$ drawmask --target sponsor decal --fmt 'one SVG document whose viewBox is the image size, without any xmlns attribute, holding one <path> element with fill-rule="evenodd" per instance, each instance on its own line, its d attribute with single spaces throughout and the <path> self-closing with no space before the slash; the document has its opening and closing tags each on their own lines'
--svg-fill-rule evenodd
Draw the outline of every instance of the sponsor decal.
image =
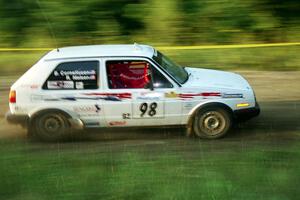
<svg viewBox="0 0 300 200">
<path fill-rule="evenodd" d="M 137 100 L 143 100 L 148 101 L 146 100 L 153 101 L 157 101 L 161 99 L 158 97 L 146 97 L 140 96 L 142 97 L 137 97 Z"/>
<path fill-rule="evenodd" d="M 27 87 L 31 89 L 37 89 L 41 86 L 40 85 L 32 84 L 33 85 L 29 84 L 23 84 L 20 86 L 26 88 Z"/>
<path fill-rule="evenodd" d="M 125 121 L 113 121 L 109 122 L 109 125 L 112 126 L 122 126 L 127 124 L 127 122 Z"/>
<path fill-rule="evenodd" d="M 72 79 L 76 81 L 79 80 L 95 80 L 96 78 L 96 76 L 94 75 L 88 76 L 84 76 L 74 75 Z"/>
<path fill-rule="evenodd" d="M 226 94 L 222 94 L 222 98 L 243 98 L 243 94 L 230 94 L 224 93 Z"/>
<path fill-rule="evenodd" d="M 130 113 L 123 113 L 122 116 L 123 119 L 130 119 L 131 117 Z"/>
<path fill-rule="evenodd" d="M 75 83 L 76 89 L 84 89 L 84 83 L 82 82 L 77 82 Z"/>
<path fill-rule="evenodd" d="M 170 93 L 165 93 L 165 97 L 168 98 L 176 98 L 180 96 L 176 93 L 174 92 L 168 92 Z"/>
<path fill-rule="evenodd" d="M 94 106 L 90 105 L 78 106 L 73 107 L 73 110 L 78 113 L 99 113 L 101 110 L 100 106 L 96 104 L 97 105 L 92 105 Z"/>
<path fill-rule="evenodd" d="M 48 89 L 70 89 L 74 88 L 74 82 L 72 81 L 47 81 L 47 85 Z"/>
<path fill-rule="evenodd" d="M 36 101 L 60 101 L 60 98 L 55 97 L 47 95 L 31 95 L 31 101 L 35 102 Z"/>
<path fill-rule="evenodd" d="M 144 92 L 140 94 L 141 95 L 137 97 L 137 100 L 145 100 L 156 101 L 160 100 L 163 96 L 164 95 L 163 93 L 153 92 Z"/>
<path fill-rule="evenodd" d="M 60 70 L 62 71 L 57 72 L 59 71 L 54 71 L 54 75 L 57 76 L 61 76 L 76 75 L 95 75 L 96 73 L 96 71 L 95 70 L 91 70 L 79 71 L 81 70 L 68 71 Z"/>
<path fill-rule="evenodd" d="M 60 71 L 54 71 L 54 73 L 53 73 L 55 77 L 65 77 L 66 80 L 96 80 L 96 71 L 94 70 L 89 70 L 79 71 L 81 70 L 67 71 L 62 70 Z"/>
<path fill-rule="evenodd" d="M 99 113 L 101 110 L 100 106 L 96 104 L 95 106 L 96 110 L 96 113 Z"/>
</svg>

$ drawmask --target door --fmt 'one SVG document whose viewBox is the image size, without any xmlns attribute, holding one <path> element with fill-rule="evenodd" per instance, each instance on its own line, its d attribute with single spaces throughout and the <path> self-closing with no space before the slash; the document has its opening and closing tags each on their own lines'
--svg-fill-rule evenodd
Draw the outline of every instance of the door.
<svg viewBox="0 0 300 200">
<path fill-rule="evenodd" d="M 176 120 L 172 115 L 172 113 L 181 111 L 181 105 L 180 101 L 173 102 L 169 101 L 166 101 L 166 94 L 175 91 L 176 87 L 156 68 L 152 62 L 147 59 L 135 58 L 127 59 L 129 58 L 115 58 L 113 59 L 107 59 L 105 63 L 106 67 L 107 81 L 107 92 L 113 96 L 119 96 L 119 98 L 114 101 L 105 101 L 103 106 L 108 127 L 109 126 L 151 126 L 171 124 L 176 124 L 180 122 L 180 119 Z"/>
</svg>

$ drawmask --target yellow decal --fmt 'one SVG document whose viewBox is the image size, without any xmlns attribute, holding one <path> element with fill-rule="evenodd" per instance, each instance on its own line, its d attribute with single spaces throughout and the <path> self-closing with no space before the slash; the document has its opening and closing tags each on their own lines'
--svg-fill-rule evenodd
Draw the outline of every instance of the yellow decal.
<svg viewBox="0 0 300 200">
<path fill-rule="evenodd" d="M 168 92 L 170 93 L 165 93 L 165 97 L 168 98 L 177 98 L 178 96 L 178 94 L 174 92 Z"/>
<path fill-rule="evenodd" d="M 241 103 L 236 105 L 238 108 L 243 107 L 247 107 L 251 104 L 247 103 Z"/>
</svg>

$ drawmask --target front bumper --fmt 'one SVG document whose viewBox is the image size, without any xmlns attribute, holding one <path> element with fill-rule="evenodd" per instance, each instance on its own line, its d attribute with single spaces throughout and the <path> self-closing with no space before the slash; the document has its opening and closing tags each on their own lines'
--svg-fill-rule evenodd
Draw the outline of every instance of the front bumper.
<svg viewBox="0 0 300 200">
<path fill-rule="evenodd" d="M 27 125 L 29 120 L 29 116 L 27 115 L 19 115 L 13 114 L 9 111 L 8 111 L 5 116 L 6 119 L 8 123 L 13 124 L 19 124 L 23 126 L 26 126 Z"/>
<path fill-rule="evenodd" d="M 243 109 L 237 110 L 234 111 L 234 117 L 236 121 L 246 121 L 252 118 L 257 117 L 260 113 L 260 108 L 257 102 L 255 106 L 255 107 Z"/>
</svg>

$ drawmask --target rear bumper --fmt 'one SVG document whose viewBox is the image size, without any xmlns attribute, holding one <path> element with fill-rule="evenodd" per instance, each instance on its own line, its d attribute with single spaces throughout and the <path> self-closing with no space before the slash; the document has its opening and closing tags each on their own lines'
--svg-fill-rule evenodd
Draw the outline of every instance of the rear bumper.
<svg viewBox="0 0 300 200">
<path fill-rule="evenodd" d="M 26 126 L 29 120 L 29 119 L 28 115 L 20 115 L 12 114 L 10 111 L 6 113 L 5 117 L 8 123 L 13 124 L 19 124 L 25 126 Z"/>
<path fill-rule="evenodd" d="M 19 115 L 13 114 L 9 111 L 8 111 L 5 116 L 6 119 L 8 123 L 13 124 L 18 124 L 24 126 L 22 127 L 27 127 L 30 122 L 30 117 L 27 115 Z M 72 129 L 77 130 L 82 130 L 84 128 L 84 124 L 83 123 L 80 119 L 76 118 L 71 118 L 71 116 L 68 120 Z"/>
<path fill-rule="evenodd" d="M 257 102 L 255 106 L 255 107 L 244 109 L 242 109 L 234 111 L 234 117 L 236 121 L 246 121 L 252 118 L 257 117 L 260 113 L 260 108 Z"/>
</svg>

